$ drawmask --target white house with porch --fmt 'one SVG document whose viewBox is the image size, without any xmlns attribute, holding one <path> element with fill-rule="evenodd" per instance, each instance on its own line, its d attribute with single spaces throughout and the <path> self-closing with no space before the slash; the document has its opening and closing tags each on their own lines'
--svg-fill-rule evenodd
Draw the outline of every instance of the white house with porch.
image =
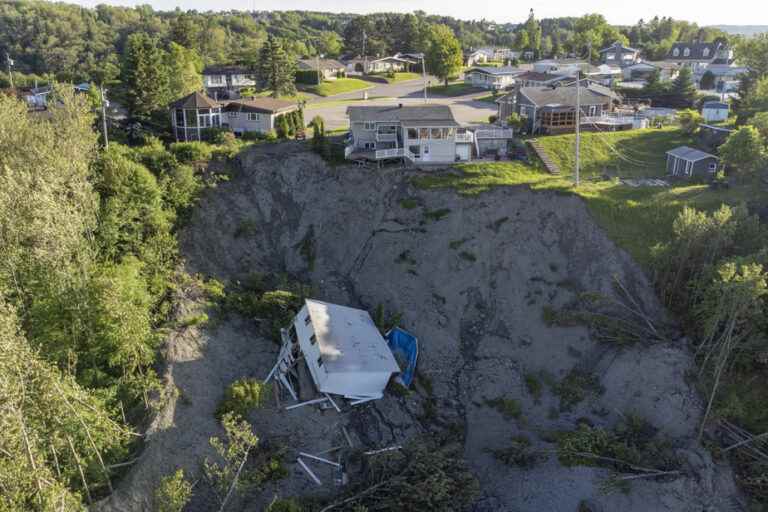
<svg viewBox="0 0 768 512">
<path fill-rule="evenodd" d="M 199 141 L 204 139 L 204 131 L 209 128 L 221 127 L 221 104 L 198 91 L 169 104 L 172 130 L 177 141 Z"/>
</svg>

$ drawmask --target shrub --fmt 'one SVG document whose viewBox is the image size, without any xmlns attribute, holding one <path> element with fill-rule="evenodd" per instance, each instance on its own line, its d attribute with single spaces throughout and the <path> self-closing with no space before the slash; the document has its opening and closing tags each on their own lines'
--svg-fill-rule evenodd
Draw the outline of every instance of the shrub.
<svg viewBox="0 0 768 512">
<path fill-rule="evenodd" d="M 266 512 L 302 512 L 303 508 L 293 499 L 276 499 L 267 507 Z"/>
<path fill-rule="evenodd" d="M 605 391 L 598 378 L 592 373 L 577 369 L 572 369 L 552 391 L 560 397 L 560 404 L 561 410 L 569 410 L 582 401 L 589 395 L 597 395 L 601 394 Z"/>
<path fill-rule="evenodd" d="M 493 124 L 497 122 L 498 118 L 498 116 L 496 115 L 490 115 L 488 118 L 488 122 L 491 124 Z"/>
<path fill-rule="evenodd" d="M 240 379 L 231 384 L 226 390 L 224 399 L 218 406 L 215 414 L 218 419 L 222 419 L 225 414 L 232 413 L 241 417 L 245 417 L 251 409 L 258 408 L 262 406 L 269 392 L 270 388 L 268 384 L 264 384 L 260 381 L 253 379 Z"/>
<path fill-rule="evenodd" d="M 697 132 L 700 124 L 704 122 L 703 116 L 694 110 L 689 109 L 681 111 L 677 114 L 679 123 L 684 132 L 691 135 Z"/>
<path fill-rule="evenodd" d="M 155 510 L 158 512 L 181 512 L 188 502 L 192 494 L 192 484 L 186 481 L 183 470 L 179 468 L 174 474 L 163 477 L 155 491 L 154 496 Z"/>
<path fill-rule="evenodd" d="M 535 451 L 531 449 L 531 442 L 526 436 L 516 436 L 512 438 L 512 442 L 510 446 L 506 448 L 492 451 L 496 459 L 507 465 L 529 469 L 533 467 L 540 457 Z"/>
<path fill-rule="evenodd" d="M 518 419 L 522 418 L 522 409 L 518 400 L 499 397 L 498 398 L 487 400 L 486 404 L 496 409 L 505 416 L 509 418 Z"/>
<path fill-rule="evenodd" d="M 208 143 L 197 141 L 193 141 L 191 142 L 180 142 L 172 143 L 169 148 L 171 152 L 179 161 L 184 163 L 204 161 L 209 160 L 212 154 L 214 148 Z"/>
<path fill-rule="evenodd" d="M 529 373 L 524 375 L 524 379 L 527 389 L 530 394 L 534 399 L 537 403 L 540 399 L 542 394 L 543 388 L 542 384 L 534 374 Z"/>
</svg>

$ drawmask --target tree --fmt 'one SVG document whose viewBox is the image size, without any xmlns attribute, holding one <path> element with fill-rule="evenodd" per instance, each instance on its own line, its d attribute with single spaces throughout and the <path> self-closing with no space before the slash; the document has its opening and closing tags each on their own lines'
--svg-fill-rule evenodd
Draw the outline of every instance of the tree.
<svg viewBox="0 0 768 512">
<path fill-rule="evenodd" d="M 523 30 L 527 35 L 527 47 L 525 48 L 533 52 L 534 59 L 540 55 L 541 45 L 542 31 L 540 23 L 536 20 L 533 9 L 530 9 L 528 18 L 527 19 L 523 26 Z"/>
<path fill-rule="evenodd" d="M 295 83 L 295 75 L 296 71 L 294 61 L 289 58 L 281 42 L 270 34 L 261 50 L 257 73 L 261 87 L 271 91 L 271 96 L 276 98 L 282 96 L 291 96 L 296 94 Z"/>
<path fill-rule="evenodd" d="M 739 171 L 748 173 L 753 172 L 761 168 L 764 163 L 765 153 L 765 147 L 759 132 L 754 126 L 743 126 L 729 135 L 728 139 L 720 148 L 720 152 L 723 162 L 726 166 Z"/>
<path fill-rule="evenodd" d="M 692 73 L 689 67 L 683 67 L 679 72 L 678 76 L 674 80 L 670 89 L 670 93 L 678 104 L 690 107 L 692 106 L 696 98 L 696 89 L 692 79 Z"/>
<path fill-rule="evenodd" d="M 764 144 L 768 144 L 768 112 L 760 112 L 755 114 L 750 121 L 750 124 L 756 128 L 760 134 L 763 139 Z"/>
<path fill-rule="evenodd" d="M 166 62 L 165 52 L 159 47 L 156 39 L 143 32 L 139 32 L 130 35 L 127 40 L 122 72 L 122 80 L 128 102 L 128 108 L 132 116 L 140 118 L 147 118 L 153 113 L 164 109 L 171 99 L 170 93 L 169 74 Z"/>
<path fill-rule="evenodd" d="M 192 494 L 192 486 L 185 478 L 183 469 L 178 469 L 174 474 L 163 477 L 154 492 L 155 512 L 181 512 L 188 502 Z"/>
<path fill-rule="evenodd" d="M 429 72 L 444 81 L 445 85 L 448 86 L 448 80 L 459 72 L 463 63 L 463 56 L 460 44 L 456 38 L 451 28 L 446 25 L 434 25 L 431 29 L 428 49 L 425 57 L 427 68 Z"/>
<path fill-rule="evenodd" d="M 735 48 L 735 56 L 739 63 L 747 67 L 760 78 L 768 76 L 768 33 L 763 33 L 752 37 L 740 39 Z"/>
<path fill-rule="evenodd" d="M 755 81 L 746 90 L 739 103 L 739 110 L 738 114 L 741 121 L 746 122 L 759 112 L 768 112 L 768 76 Z"/>
<path fill-rule="evenodd" d="M 191 14 L 186 13 L 182 13 L 171 20 L 170 29 L 170 35 L 171 41 L 188 49 L 197 49 L 198 47 L 200 28 L 200 19 Z"/>
<path fill-rule="evenodd" d="M 225 439 L 214 437 L 209 440 L 217 455 L 217 461 L 205 460 L 203 466 L 204 473 L 214 489 L 220 504 L 219 512 L 223 511 L 232 495 L 247 484 L 253 477 L 245 467 L 250 453 L 258 445 L 258 438 L 252 433 L 250 424 L 246 421 L 232 413 L 226 413 L 221 420 L 225 431 Z"/>
<path fill-rule="evenodd" d="M 681 127 L 686 134 L 692 135 L 698 131 L 699 125 L 704 122 L 703 116 L 698 111 L 690 109 L 689 109 L 678 112 L 677 116 L 680 123 Z"/>
<path fill-rule="evenodd" d="M 341 52 L 343 42 L 341 38 L 336 32 L 325 31 L 320 34 L 317 44 L 317 52 L 324 55 L 327 57 L 337 57 Z"/>
<path fill-rule="evenodd" d="M 286 115 L 281 115 L 276 118 L 276 125 L 275 129 L 279 138 L 287 138 L 290 134 L 290 129 L 288 121 Z"/>
<path fill-rule="evenodd" d="M 174 99 L 183 97 L 193 92 L 202 90 L 203 86 L 202 75 L 203 64 L 201 59 L 195 50 L 189 49 L 171 41 L 166 58 L 166 63 L 169 79 L 169 94 L 170 98 Z"/>
<path fill-rule="evenodd" d="M 706 70 L 702 76 L 700 80 L 700 88 L 704 90 L 710 90 L 715 88 L 715 82 L 716 78 L 714 74 L 711 70 Z"/>
<path fill-rule="evenodd" d="M 512 113 L 507 117 L 506 122 L 508 126 L 512 128 L 517 132 L 521 131 L 525 126 L 525 121 L 520 115 L 516 113 Z"/>
</svg>

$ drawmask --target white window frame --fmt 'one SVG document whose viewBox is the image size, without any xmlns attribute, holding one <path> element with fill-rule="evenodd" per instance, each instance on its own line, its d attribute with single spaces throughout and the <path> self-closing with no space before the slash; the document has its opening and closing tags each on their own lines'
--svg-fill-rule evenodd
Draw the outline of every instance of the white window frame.
<svg viewBox="0 0 768 512">
<path fill-rule="evenodd" d="M 363 125 L 363 129 L 367 131 L 374 131 L 376 128 L 376 123 L 374 122 L 364 122 Z"/>
<path fill-rule="evenodd" d="M 678 48 L 675 48 L 673 51 L 673 56 L 675 56 L 675 57 L 679 56 L 680 52 Z"/>
<path fill-rule="evenodd" d="M 222 85 L 225 83 L 224 76 L 222 75 L 210 75 L 209 78 L 209 83 L 212 85 Z"/>
<path fill-rule="evenodd" d="M 690 55 L 690 48 L 685 48 L 683 54 L 685 57 L 689 57 Z"/>
<path fill-rule="evenodd" d="M 260 120 L 260 116 L 258 113 L 250 112 L 249 112 L 247 117 L 248 121 L 258 121 Z"/>
<path fill-rule="evenodd" d="M 718 164 L 716 163 L 718 162 L 710 162 L 708 166 L 708 168 L 709 172 L 713 172 L 717 171 Z"/>
<path fill-rule="evenodd" d="M 229 117 L 232 118 L 238 118 L 239 116 L 239 112 L 237 111 L 230 111 L 228 114 Z"/>
<path fill-rule="evenodd" d="M 709 48 L 704 48 L 702 54 L 705 58 L 709 57 L 709 52 L 710 54 Z"/>
<path fill-rule="evenodd" d="M 364 145 L 364 149 L 369 150 L 375 150 L 376 148 L 376 143 L 374 142 L 365 142 Z"/>
</svg>

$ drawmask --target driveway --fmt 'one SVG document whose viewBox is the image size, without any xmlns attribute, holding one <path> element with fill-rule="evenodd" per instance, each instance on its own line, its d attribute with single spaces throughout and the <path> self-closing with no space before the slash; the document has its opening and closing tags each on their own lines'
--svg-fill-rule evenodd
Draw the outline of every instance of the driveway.
<svg viewBox="0 0 768 512">
<path fill-rule="evenodd" d="M 309 101 L 306 106 L 305 116 L 308 122 L 312 117 L 319 115 L 324 119 L 326 128 L 332 130 L 348 127 L 348 120 L 346 114 L 347 107 L 351 105 L 359 106 L 394 105 L 398 104 L 409 105 L 418 105 L 424 103 L 423 92 L 423 82 L 419 80 L 390 84 L 378 84 L 370 89 Z M 495 104 L 484 101 L 478 101 L 479 97 L 487 96 L 488 92 L 483 91 L 462 96 L 452 97 L 428 97 L 428 103 L 450 105 L 457 121 L 461 124 L 475 124 L 479 122 L 486 122 L 490 115 L 496 114 L 497 109 Z M 437 83 L 437 79 L 433 77 L 428 77 L 433 83 Z M 369 99 L 363 101 L 365 91 Z"/>
</svg>

